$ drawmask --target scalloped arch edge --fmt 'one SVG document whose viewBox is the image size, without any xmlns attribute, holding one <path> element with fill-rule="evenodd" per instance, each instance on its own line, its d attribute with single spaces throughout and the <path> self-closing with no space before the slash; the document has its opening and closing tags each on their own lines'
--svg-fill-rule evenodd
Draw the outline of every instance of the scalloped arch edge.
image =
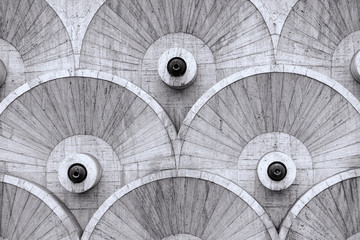
<svg viewBox="0 0 360 240">
<path fill-rule="evenodd" d="M 353 178 L 360 177 L 360 168 L 354 169 L 339 173 L 333 176 L 326 179 L 315 185 L 299 198 L 293 206 L 289 211 L 283 221 L 280 227 L 279 236 L 279 240 L 285 240 L 288 233 L 293 223 L 297 216 L 306 205 L 319 194 L 323 191 L 336 184 L 349 179 Z"/>
<path fill-rule="evenodd" d="M 79 239 L 83 232 L 79 224 L 69 209 L 68 210 L 65 206 L 55 195 L 45 188 L 37 184 L 22 178 L 0 173 L 0 182 L 3 183 L 10 184 L 26 191 L 38 198 L 48 206 L 56 215 L 61 221 L 64 226 L 67 230 L 72 239 Z"/>
<path fill-rule="evenodd" d="M 139 87 L 132 83 L 118 76 L 108 73 L 96 70 L 80 69 L 82 70 L 62 70 L 44 74 L 35 78 L 16 89 L 12 92 L 4 99 L 0 103 L 0 116 L 6 108 L 14 101 L 19 97 L 28 91 L 35 87 L 47 82 L 58 79 L 70 77 L 85 77 L 103 80 L 111 82 L 125 88 L 134 94 L 148 104 L 158 117 L 167 131 L 171 141 L 176 141 L 177 135 L 175 127 L 165 111 L 156 100 L 143 90 Z"/>
<path fill-rule="evenodd" d="M 189 111 L 184 120 L 181 126 L 179 131 L 179 135 L 180 139 L 185 135 L 191 123 L 202 107 L 214 96 L 220 91 L 231 84 L 241 80 L 247 77 L 265 73 L 292 73 L 305 76 L 313 79 L 328 86 L 336 91 L 341 95 L 355 108 L 358 113 L 360 113 L 360 101 L 348 90 L 334 79 L 316 71 L 305 67 L 301 67 L 290 65 L 268 65 L 266 66 L 260 66 L 246 69 L 242 71 L 236 73 L 230 76 L 225 78 L 214 85 L 201 96 L 192 107 Z"/>
<path fill-rule="evenodd" d="M 136 180 L 126 185 L 118 190 L 109 197 L 98 209 L 88 223 L 85 229 L 81 239 L 84 240 L 90 239 L 91 235 L 97 224 L 101 218 L 108 210 L 114 203 L 126 194 L 139 187 L 149 183 L 168 178 L 183 177 L 199 179 L 215 183 L 234 193 L 250 206 L 262 221 L 270 236 L 272 240 L 278 240 L 278 234 L 269 216 L 257 201 L 249 194 L 243 189 L 239 186 L 232 182 L 218 175 L 202 171 L 196 170 L 180 169 L 178 170 L 168 170 L 157 172 Z"/>
</svg>

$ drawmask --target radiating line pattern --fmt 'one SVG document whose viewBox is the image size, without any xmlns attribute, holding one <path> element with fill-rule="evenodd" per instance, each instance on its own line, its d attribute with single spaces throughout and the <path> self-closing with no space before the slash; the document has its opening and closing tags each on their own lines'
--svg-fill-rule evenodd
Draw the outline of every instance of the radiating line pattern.
<svg viewBox="0 0 360 240">
<path fill-rule="evenodd" d="M 272 219 L 275 226 L 279 227 L 288 209 L 296 200 L 300 196 L 314 184 L 319 182 L 334 174 L 353 168 L 359 167 L 359 155 L 360 151 L 358 139 L 360 134 L 359 113 L 351 103 L 342 95 L 324 83 L 305 76 L 292 73 L 274 72 L 251 75 L 242 79 L 230 78 L 234 80 L 220 82 L 211 89 L 199 100 L 186 119 L 180 133 L 182 144 L 179 156 L 179 168 L 188 169 L 197 169 L 217 174 L 237 183 L 248 192 L 252 194 L 266 210 Z M 255 170 L 262 155 L 252 154 L 245 158 L 239 158 L 245 147 L 250 147 L 257 153 L 256 147 L 270 151 L 279 151 L 275 136 L 279 133 L 289 134 L 302 144 L 290 144 L 288 151 L 283 151 L 296 160 L 297 176 L 294 184 L 280 194 L 286 198 L 279 199 L 279 193 L 268 190 L 261 184 Z M 301 157 L 294 154 L 300 145 L 305 147 L 310 158 L 306 161 L 301 161 Z M 274 136 L 259 141 L 258 145 L 249 146 L 253 139 L 267 134 Z M 325 81 L 329 85 L 332 81 Z"/>
<path fill-rule="evenodd" d="M 277 62 L 285 64 L 291 64 L 299 66 L 309 66 L 319 71 L 324 72 L 330 75 L 332 57 L 335 50 L 342 40 L 352 33 L 360 30 L 360 2 L 356 0 L 341 1 L 323 0 L 316 0 L 312 1 L 300 0 L 292 9 L 285 23 L 279 40 Z"/>
<path fill-rule="evenodd" d="M 174 167 L 173 151 L 169 136 L 161 120 L 151 107 L 138 96 L 125 88 L 111 82 L 93 78 L 79 77 L 69 77 L 46 82 L 31 89 L 13 101 L 3 112 L 0 116 L 0 161 L 5 171 L 29 178 L 42 184 L 48 157 L 53 148 L 65 138 L 76 135 L 93 135 L 108 143 L 117 154 L 125 170 L 145 170 L 150 171 Z"/>
<path fill-rule="evenodd" d="M 350 67 L 353 59 L 356 52 L 360 50 L 360 42 L 358 41 L 360 37 L 360 30 L 350 34 L 340 42 L 336 49 L 332 57 L 331 76 L 334 79 L 346 88 L 359 99 L 360 95 L 360 86 L 358 81 L 354 77 L 351 71 Z"/>
<path fill-rule="evenodd" d="M 0 239 L 61 239 L 72 239 L 77 240 L 82 232 L 76 221 L 69 211 L 62 204 L 56 197 L 46 190 L 28 181 L 10 176 L 0 174 Z"/>
<path fill-rule="evenodd" d="M 0 37 L 13 45 L 19 52 L 24 62 L 27 72 L 39 72 L 72 68 L 74 65 L 73 52 L 70 39 L 66 29 L 54 10 L 50 6 L 45 0 L 4 0 L 0 2 Z"/>
<path fill-rule="evenodd" d="M 305 206 L 296 217 L 290 229 L 286 239 L 317 239 L 315 240 L 347 239 L 360 231 L 360 226 L 359 222 L 360 214 L 359 210 L 360 202 L 360 178 L 358 177 L 346 180 L 336 184 L 324 190 L 315 197 L 309 202 Z"/>
<path fill-rule="evenodd" d="M 223 187 L 208 181 L 199 179 L 180 177 L 164 179 L 149 183 L 141 186 L 131 191 L 116 201 L 104 214 L 98 222 L 91 235 L 90 239 L 162 239 L 169 236 L 177 234 L 189 234 L 202 239 L 271 239 L 267 231 L 260 218 L 251 207 L 236 195 Z"/>
<path fill-rule="evenodd" d="M 199 0 L 195 1 L 185 0 L 171 0 L 167 1 L 155 0 L 138 1 L 120 0 L 107 0 L 94 17 L 90 24 L 84 39 L 81 52 L 80 66 L 84 68 L 100 68 L 106 71 L 110 71 L 132 81 L 136 81 L 141 62 L 146 51 L 154 41 L 167 34 L 176 33 L 188 33 L 201 39 L 212 51 L 216 58 L 218 71 L 221 76 L 230 75 L 239 69 L 257 65 L 263 65 L 270 64 L 273 53 L 273 48 L 270 35 L 266 24 L 261 14 L 249 0 L 227 0 L 223 1 L 215 0 Z"/>
<path fill-rule="evenodd" d="M 201 108 L 190 123 L 187 131 L 182 133 L 183 144 L 180 156 L 180 168 L 207 169 L 214 172 L 224 173 L 237 168 L 240 153 L 250 140 L 259 135 L 270 132 L 283 132 L 295 137 L 306 146 L 311 156 L 313 164 L 315 183 L 330 175 L 350 168 L 359 166 L 358 158 L 360 151 L 358 139 L 360 133 L 359 114 L 344 97 L 328 86 L 313 79 L 300 75 L 288 73 L 267 73 L 251 76 L 228 85 L 212 96 Z"/>
</svg>

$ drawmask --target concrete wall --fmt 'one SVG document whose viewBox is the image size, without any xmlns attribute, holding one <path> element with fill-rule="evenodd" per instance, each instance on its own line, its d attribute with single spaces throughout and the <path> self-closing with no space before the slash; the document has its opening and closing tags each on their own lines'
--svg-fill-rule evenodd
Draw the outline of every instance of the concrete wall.
<svg viewBox="0 0 360 240">
<path fill-rule="evenodd" d="M 333 239 L 355 239 L 358 235 L 358 193 L 360 105 L 359 64 L 353 56 L 360 50 L 360 4 L 355 0 L 342 1 L 228 0 L 169 1 L 89 0 L 43 0 L 39 1 L 8 0 L 0 2 L 0 59 L 6 68 L 0 71 L 3 83 L 0 91 L 0 238 L 11 239 L 27 234 L 28 218 L 35 211 L 47 211 L 51 224 L 40 224 L 45 220 L 37 215 L 33 238 L 134 239 Z M 172 48 L 184 49 L 195 58 L 197 73 L 193 84 L 181 89 L 169 86 L 159 68 L 160 57 Z M 61 179 L 69 180 L 67 175 L 59 176 L 61 166 L 75 154 L 89 154 L 97 161 L 101 177 L 96 186 L 88 190 L 85 182 L 76 184 L 69 181 L 70 190 L 65 188 Z M 286 177 L 278 182 L 270 178 L 266 168 L 273 162 L 282 162 L 288 170 Z M 95 169 L 88 166 L 86 181 L 95 177 Z M 186 81 L 185 76 L 171 80 Z"/>
</svg>

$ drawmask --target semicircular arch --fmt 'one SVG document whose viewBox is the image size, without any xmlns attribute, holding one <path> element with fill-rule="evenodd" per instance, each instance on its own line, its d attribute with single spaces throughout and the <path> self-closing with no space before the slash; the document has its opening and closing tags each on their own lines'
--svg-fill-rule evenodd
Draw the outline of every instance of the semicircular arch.
<svg viewBox="0 0 360 240">
<path fill-rule="evenodd" d="M 220 79 L 238 70 L 254 65 L 263 65 L 270 64 L 273 58 L 273 44 L 267 25 L 258 7 L 263 5 L 258 1 L 243 0 L 239 1 L 216 1 L 212 2 L 202 1 L 198 3 L 192 2 L 187 3 L 180 1 L 170 1 L 163 5 L 160 1 L 149 2 L 145 1 L 129 4 L 124 1 L 106 0 L 98 10 L 88 26 L 82 45 L 80 61 L 80 67 L 100 69 L 116 74 L 137 83 L 140 79 L 140 66 L 147 49 L 158 39 L 168 34 L 181 33 L 188 33 L 200 39 L 211 49 L 217 60 L 218 75 Z M 102 43 L 98 44 L 100 38 Z"/>
<path fill-rule="evenodd" d="M 93 236 L 102 236 L 116 234 L 123 237 L 129 237 L 125 234 L 133 234 L 132 237 L 151 237 L 160 238 L 175 234 L 188 233 L 201 238 L 200 234 L 209 238 L 209 234 L 220 234 L 225 240 L 235 236 L 238 239 L 268 239 L 266 238 L 277 239 L 277 233 L 269 217 L 257 201 L 244 190 L 232 182 L 214 174 L 195 170 L 167 170 L 148 175 L 123 187 L 110 196 L 95 213 L 85 229 L 82 239 L 89 239 Z M 218 229 L 214 231 L 215 224 L 220 221 L 237 222 L 233 229 L 231 226 Z M 114 230 L 109 232 L 103 232 L 103 225 L 111 224 L 109 217 L 114 220 Z M 205 206 L 209 207 L 207 217 L 201 217 L 200 213 Z M 187 207 L 180 211 L 175 211 L 182 206 L 197 206 L 195 210 L 191 207 Z M 245 228 L 238 227 L 247 225 L 253 232 L 243 231 Z M 140 213 L 130 211 L 135 208 L 146 212 Z M 146 221 L 146 216 L 150 216 L 151 213 L 153 221 Z M 220 201 L 221 196 L 225 196 L 224 201 Z M 219 190 L 223 194 L 214 194 Z M 131 212 L 121 210 L 117 207 L 128 210 Z M 235 209 L 227 211 L 228 207 Z M 254 228 L 253 223 L 259 227 Z M 247 215 L 244 211 L 250 211 Z M 132 230 L 128 229 L 131 224 Z M 139 197 L 134 200 L 135 195 Z M 150 225 L 154 224 L 153 229 Z M 136 206 L 131 207 L 134 203 Z M 237 214 L 229 214 L 232 212 Z"/>
<path fill-rule="evenodd" d="M 317 184 L 300 197 L 294 205 L 289 211 L 280 228 L 280 239 L 291 239 L 299 234 L 306 238 L 306 234 L 317 239 L 352 239 L 351 237 L 356 235 L 360 230 L 360 226 L 358 222 L 359 214 L 359 208 L 360 200 L 358 196 L 360 184 L 359 183 L 360 169 L 353 169 L 332 176 Z"/>
<path fill-rule="evenodd" d="M 138 87 L 127 81 L 111 74 L 88 70 L 80 70 L 78 71 L 61 71 L 43 75 L 24 85 L 8 95 L 6 99 L 0 103 L 1 137 L 5 144 L 0 160 L 4 164 L 6 171 L 28 178 L 41 184 L 45 184 L 44 180 L 46 172 L 47 161 L 52 150 L 63 140 L 73 136 L 91 135 L 101 139 L 111 146 L 118 156 L 124 168 L 130 175 L 130 181 L 136 179 L 137 173 L 147 174 L 151 171 L 162 169 L 176 168 L 174 153 L 172 143 L 176 138 L 176 133 L 172 124 L 164 111 L 156 101 Z"/>
<path fill-rule="evenodd" d="M 281 32 L 277 52 L 276 61 L 281 64 L 290 64 L 296 66 L 305 66 L 325 74 L 331 77 L 332 66 L 334 53 L 341 42 L 351 34 L 360 30 L 359 19 L 359 13 L 360 6 L 358 1 L 354 0 L 336 2 L 327 0 L 323 1 L 317 0 L 313 1 L 299 0 L 292 8 L 286 19 Z M 350 49 L 355 45 L 355 41 L 347 45 L 345 49 Z M 343 81 L 342 76 L 338 80 Z"/>
<path fill-rule="evenodd" d="M 219 82 L 203 95 L 192 108 L 184 121 L 179 134 L 181 145 L 179 152 L 179 168 L 188 168 L 211 172 L 225 177 L 237 183 L 247 191 L 255 196 L 271 216 L 276 226 L 280 225 L 287 211 L 298 198 L 315 184 L 332 175 L 340 172 L 359 167 L 359 145 L 357 141 L 360 133 L 360 126 L 359 101 L 347 90 L 334 80 L 313 70 L 305 68 L 280 65 L 274 66 L 252 68 L 235 74 Z M 282 192 L 282 201 L 278 201 L 278 194 L 264 187 L 255 173 L 260 159 L 258 148 L 262 149 L 262 154 L 266 154 L 272 151 L 280 151 L 296 161 L 297 176 L 292 185 Z M 304 153 L 307 161 L 301 161 L 295 160 L 302 158 Z M 246 148 L 246 156 L 239 157 Z M 291 139 L 290 144 L 281 144 Z"/>
<path fill-rule="evenodd" d="M 51 6 L 44 0 L 35 1 L 15 0 L 10 1 L 3 1 L 0 5 L 0 11 L 3 17 L 0 20 L 0 38 L 5 40 L 17 49 L 23 61 L 25 68 L 26 78 L 29 80 L 48 71 L 57 71 L 63 69 L 73 69 L 75 65 L 72 44 L 68 33 L 63 23 L 60 18 Z"/>
<path fill-rule="evenodd" d="M 59 236 L 75 240 L 79 239 L 83 231 L 69 209 L 55 196 L 49 191 L 41 186 L 20 178 L 5 174 L 0 174 L 0 188 L 2 192 L 0 200 L 2 212 L 1 213 L 2 219 L 0 236 L 10 239 L 21 239 L 30 238 L 35 239 L 44 238 L 49 239 L 55 236 Z"/>
</svg>

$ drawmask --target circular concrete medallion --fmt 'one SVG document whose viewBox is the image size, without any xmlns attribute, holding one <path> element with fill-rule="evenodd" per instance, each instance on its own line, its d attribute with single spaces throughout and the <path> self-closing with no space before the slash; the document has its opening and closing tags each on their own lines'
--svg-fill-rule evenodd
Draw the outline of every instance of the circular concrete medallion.
<svg viewBox="0 0 360 240">
<path fill-rule="evenodd" d="M 257 173 L 261 183 L 267 188 L 271 190 L 278 191 L 288 188 L 294 181 L 296 176 L 296 166 L 294 162 L 291 157 L 284 153 L 276 151 L 270 152 L 264 155 L 259 161 L 257 169 Z"/>
<path fill-rule="evenodd" d="M 5 82 L 7 74 L 7 70 L 4 63 L 0 60 L 0 88 Z"/>
<path fill-rule="evenodd" d="M 58 169 L 58 178 L 62 186 L 67 190 L 71 192 L 77 193 L 81 193 L 86 191 L 92 188 L 100 181 L 102 170 L 100 163 L 91 155 L 82 153 L 79 153 L 68 156 L 59 164 Z"/>
<path fill-rule="evenodd" d="M 360 51 L 356 52 L 358 53 L 355 53 L 351 61 L 350 68 L 352 76 L 354 77 L 356 81 L 360 82 Z"/>
<path fill-rule="evenodd" d="M 160 57 L 158 61 L 158 73 L 163 82 L 172 88 L 177 89 L 183 89 L 191 85 L 195 81 L 197 74 L 197 66 L 196 61 L 192 54 L 188 51 L 182 48 L 171 48 L 164 52 Z"/>
</svg>

